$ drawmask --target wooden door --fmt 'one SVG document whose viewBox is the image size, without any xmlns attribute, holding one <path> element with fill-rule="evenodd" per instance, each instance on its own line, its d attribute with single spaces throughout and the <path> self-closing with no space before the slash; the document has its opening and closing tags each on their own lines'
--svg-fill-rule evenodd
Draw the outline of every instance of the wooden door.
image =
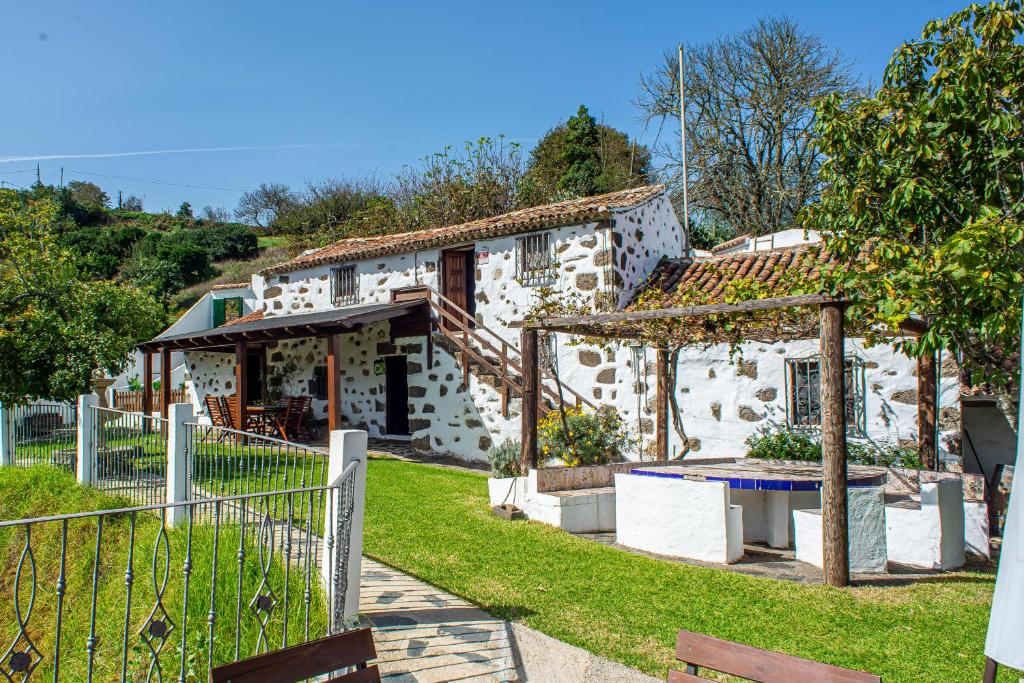
<svg viewBox="0 0 1024 683">
<path fill-rule="evenodd" d="M 453 303 L 444 302 L 444 310 L 459 319 L 465 324 L 469 324 L 466 313 L 469 309 L 470 299 L 469 284 L 473 275 L 468 265 L 473 259 L 473 250 L 442 251 L 442 295 Z M 443 318 L 441 322 L 444 328 L 450 330 L 458 330 L 457 326 L 449 319 Z"/>
</svg>

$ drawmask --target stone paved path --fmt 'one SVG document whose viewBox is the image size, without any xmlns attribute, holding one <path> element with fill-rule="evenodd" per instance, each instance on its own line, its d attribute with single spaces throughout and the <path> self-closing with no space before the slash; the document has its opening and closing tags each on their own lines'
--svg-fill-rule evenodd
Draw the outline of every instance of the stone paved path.
<svg viewBox="0 0 1024 683">
<path fill-rule="evenodd" d="M 465 601 L 365 557 L 363 562 L 360 612 L 372 625 L 383 680 L 395 683 L 426 683 L 446 681 L 523 681 L 518 671 L 510 640 L 511 628 L 507 622 L 489 615 Z"/>
</svg>

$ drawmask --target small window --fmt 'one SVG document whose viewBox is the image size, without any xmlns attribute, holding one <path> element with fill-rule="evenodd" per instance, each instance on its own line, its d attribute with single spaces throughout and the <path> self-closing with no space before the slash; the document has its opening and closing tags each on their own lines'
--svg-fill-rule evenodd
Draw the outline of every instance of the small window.
<svg viewBox="0 0 1024 683">
<path fill-rule="evenodd" d="M 549 234 L 545 232 L 525 235 L 517 238 L 516 250 L 517 268 L 516 276 L 519 282 L 524 285 L 538 285 L 549 284 L 555 280 L 555 262 Z"/>
<path fill-rule="evenodd" d="M 348 265 L 331 269 L 331 276 L 332 301 L 334 305 L 342 305 L 358 303 L 359 292 L 358 291 L 358 281 L 355 265 Z"/>
<path fill-rule="evenodd" d="M 327 377 L 327 366 L 314 366 L 313 371 L 313 376 L 310 382 L 310 393 L 314 399 L 321 400 L 327 400 L 328 396 Z"/>
<path fill-rule="evenodd" d="M 242 297 L 230 297 L 213 299 L 213 327 L 218 327 L 243 316 L 243 301 Z"/>
<path fill-rule="evenodd" d="M 820 429 L 821 423 L 820 382 L 821 370 L 820 355 L 811 357 L 786 359 L 786 405 L 787 425 L 794 429 Z M 848 433 L 853 436 L 863 436 L 866 432 L 866 418 L 864 364 L 862 360 L 854 356 L 848 356 L 845 360 L 845 394 L 847 429 Z"/>
</svg>

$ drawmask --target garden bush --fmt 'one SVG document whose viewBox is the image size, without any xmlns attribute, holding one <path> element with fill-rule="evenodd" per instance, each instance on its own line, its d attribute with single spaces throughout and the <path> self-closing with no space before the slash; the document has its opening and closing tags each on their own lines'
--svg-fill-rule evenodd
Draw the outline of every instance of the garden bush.
<svg viewBox="0 0 1024 683">
<path fill-rule="evenodd" d="M 629 435 L 620 417 L 613 410 L 603 409 L 593 413 L 585 413 L 582 409 L 571 408 L 566 410 L 564 424 L 560 411 L 553 410 L 543 417 L 538 425 L 538 440 L 543 458 L 547 461 L 555 460 L 572 467 L 607 463 L 622 456 L 629 444 Z"/>
<path fill-rule="evenodd" d="M 491 465 L 492 476 L 498 478 L 519 476 L 521 472 L 520 462 L 521 450 L 521 441 L 507 440 L 501 444 L 491 447 L 486 454 Z"/>
<path fill-rule="evenodd" d="M 785 460 L 819 462 L 823 459 L 820 442 L 810 435 L 785 429 L 770 430 L 766 429 L 746 438 L 747 457 L 769 460 Z M 916 447 L 883 442 L 877 443 L 866 443 L 847 441 L 847 461 L 853 464 L 922 469 L 922 464 Z"/>
</svg>

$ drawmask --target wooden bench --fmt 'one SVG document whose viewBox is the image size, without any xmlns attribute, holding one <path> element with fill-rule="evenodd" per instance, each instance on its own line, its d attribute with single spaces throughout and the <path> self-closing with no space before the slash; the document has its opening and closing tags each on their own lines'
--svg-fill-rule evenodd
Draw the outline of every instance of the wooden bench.
<svg viewBox="0 0 1024 683">
<path fill-rule="evenodd" d="M 881 683 L 881 678 L 874 675 L 719 639 L 687 631 L 681 630 L 677 636 L 676 659 L 686 663 L 686 671 L 669 670 L 668 683 L 682 683 L 708 680 L 697 676 L 698 668 L 702 667 L 722 673 L 738 676 L 760 683 Z"/>
<path fill-rule="evenodd" d="M 210 671 L 210 683 L 292 683 L 325 674 L 329 674 L 350 667 L 356 667 L 355 671 L 327 679 L 324 683 L 380 683 L 381 679 L 377 665 L 368 665 L 369 661 L 377 657 L 370 628 L 364 628 L 334 635 L 216 667 Z"/>
</svg>

